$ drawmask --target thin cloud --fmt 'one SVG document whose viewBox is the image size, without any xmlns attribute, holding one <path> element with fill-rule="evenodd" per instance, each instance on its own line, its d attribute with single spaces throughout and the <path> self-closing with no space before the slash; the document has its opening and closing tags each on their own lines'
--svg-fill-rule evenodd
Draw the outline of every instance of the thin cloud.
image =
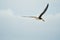
<svg viewBox="0 0 60 40">
<path fill-rule="evenodd" d="M 41 40 L 45 40 L 47 38 L 47 40 L 50 38 L 56 39 L 58 36 L 55 35 L 59 35 L 59 31 L 60 29 L 59 28 L 60 28 L 60 25 L 59 24 L 60 24 L 59 20 L 60 21 L 60 14 L 52 15 L 53 14 L 46 16 L 47 17 L 47 19 L 46 18 L 47 22 L 44 23 L 44 22 L 41 22 L 41 21 L 36 21 L 36 20 L 33 21 L 33 20 L 27 20 L 27 19 L 25 19 L 24 18 L 22 19 L 20 18 L 20 16 L 17 16 L 13 14 L 13 12 L 10 10 L 8 11 L 8 10 L 0 11 L 0 27 L 1 28 L 0 31 L 1 31 L 1 33 L 3 32 L 1 30 L 3 30 L 4 34 L 2 34 L 5 40 L 5 37 L 11 38 L 11 40 L 13 39 L 17 39 L 17 37 L 18 37 L 18 39 L 21 39 L 22 40 L 21 38 L 28 39 L 28 38 L 31 38 L 31 39 L 33 38 L 33 40 L 35 39 L 38 39 L 39 40 L 41 38 Z M 48 39 L 47 37 L 49 37 Z M 8 35 L 10 35 L 8 36 Z M 14 35 L 16 35 L 14 36 Z M 23 36 L 21 37 L 21 36 Z M 24 19 L 24 20 L 23 20 Z M 6 34 L 6 35 L 5 35 Z M 4 35 L 5 35 L 5 36 Z M 20 36 L 19 35 L 20 35 Z M 16 37 L 17 36 L 17 37 Z M 18 36 L 19 36 L 19 37 Z M 16 37 L 16 38 L 15 38 Z M 44 38 L 44 39 L 43 39 Z"/>
</svg>

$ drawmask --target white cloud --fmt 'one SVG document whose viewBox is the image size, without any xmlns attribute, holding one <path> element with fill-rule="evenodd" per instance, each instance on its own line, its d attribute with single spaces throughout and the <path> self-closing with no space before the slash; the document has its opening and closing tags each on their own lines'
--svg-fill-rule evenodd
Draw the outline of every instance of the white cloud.
<svg viewBox="0 0 60 40">
<path fill-rule="evenodd" d="M 59 23 L 60 19 L 59 16 L 60 18 L 60 14 L 58 14 L 52 15 L 52 14 L 47 16 L 45 17 L 47 18 L 43 17 L 45 20 L 45 22 L 36 20 L 34 19 L 35 20 L 32 19 L 31 21 L 31 18 L 25 18 L 18 16 L 14 15 L 12 11 L 13 10 L 6 9 L 8 10 L 1 10 L 0 13 L 0 17 L 2 20 L 0 21 L 4 21 L 5 19 L 5 22 L 12 23 L 16 24 L 16 22 L 19 24 L 22 24 L 18 22 L 23 22 L 24 25 L 22 26 L 26 25 L 25 29 L 26 27 L 29 31 L 30 29 L 27 28 L 32 28 L 32 30 L 35 28 L 31 26 L 33 25 L 34 26 L 36 22 L 37 25 L 35 25 L 40 27 L 39 25 L 40 23 L 42 27 L 43 24 L 44 27 L 44 25 L 51 26 L 49 25 L 57 26 L 59 25 L 60 26 L 59 24 L 60 22 Z M 38 30 L 36 26 L 35 31 L 37 29 L 38 31 L 39 29 Z M 29 23 L 31 27 L 28 27 L 29 25 Z M 27 25 L 28 23 L 28 26 Z M 20 25 L 20 26 L 21 26 L 22 25 Z M 47 25 L 47 24 L 48 24 L 48 25 Z"/>
<path fill-rule="evenodd" d="M 19 39 L 23 40 L 23 38 L 26 40 L 27 39 L 28 40 L 28 38 L 32 38 L 30 39 L 32 40 L 33 37 L 33 40 L 36 39 L 41 40 L 39 39 L 44 40 L 46 40 L 50 39 L 50 38 L 54 40 L 55 39 L 59 39 L 56 37 L 60 37 L 60 36 L 57 35 L 60 35 L 59 32 L 60 34 L 59 29 L 60 31 L 59 27 L 60 29 L 60 24 L 59 26 L 60 22 L 59 23 L 60 19 L 59 16 L 60 18 L 60 14 L 52 15 L 53 14 L 46 16 L 47 18 L 46 17 L 46 22 L 37 21 L 32 19 L 33 20 L 27 19 L 29 18 L 25 19 L 23 17 L 23 19 L 19 17 L 21 16 L 16 16 L 14 15 L 12 10 L 8 9 L 5 10 L 0 10 L 0 26 L 1 30 L 0 28 L 1 34 L 0 35 L 2 34 L 3 37 L 1 38 L 4 38 L 6 40 L 7 36 L 9 40 L 10 37 L 11 40 L 18 39 L 19 40 Z M 44 18 L 44 17 L 43 16 L 43 18 Z M 4 35 L 5 35 L 5 36 L 4 37 Z M 0 37 L 1 37 L 2 36 L 0 36 Z M 44 38 L 45 39 L 43 39 L 43 38 Z M 46 38 L 47 38 L 48 39 L 46 39 Z"/>
<path fill-rule="evenodd" d="M 0 10 L 0 15 L 3 16 L 12 16 L 13 14 L 12 10 L 8 9 L 4 9 L 6 10 Z"/>
</svg>

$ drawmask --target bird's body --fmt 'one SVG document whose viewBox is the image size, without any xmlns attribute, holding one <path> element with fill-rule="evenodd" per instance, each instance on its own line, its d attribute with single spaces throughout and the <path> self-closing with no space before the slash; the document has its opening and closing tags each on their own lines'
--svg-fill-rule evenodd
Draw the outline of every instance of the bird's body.
<svg viewBox="0 0 60 40">
<path fill-rule="evenodd" d="M 42 17 L 43 14 L 47 11 L 49 4 L 47 4 L 46 8 L 44 10 L 40 15 L 41 16 L 35 17 L 37 16 L 22 16 L 25 17 L 34 18 L 40 20 L 45 21 Z"/>
<path fill-rule="evenodd" d="M 45 21 L 45 20 L 36 16 L 22 16 L 24 17 L 33 18 L 33 19 Z"/>
</svg>

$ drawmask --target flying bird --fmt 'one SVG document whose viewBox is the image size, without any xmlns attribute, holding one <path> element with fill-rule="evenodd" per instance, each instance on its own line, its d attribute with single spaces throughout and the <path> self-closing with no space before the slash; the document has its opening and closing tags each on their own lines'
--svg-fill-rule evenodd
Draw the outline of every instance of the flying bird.
<svg viewBox="0 0 60 40">
<path fill-rule="evenodd" d="M 44 10 L 38 17 L 34 16 L 24 16 L 22 17 L 27 17 L 34 18 L 40 20 L 45 21 L 42 17 L 45 12 L 47 11 L 49 4 L 47 4 L 46 8 Z"/>
</svg>

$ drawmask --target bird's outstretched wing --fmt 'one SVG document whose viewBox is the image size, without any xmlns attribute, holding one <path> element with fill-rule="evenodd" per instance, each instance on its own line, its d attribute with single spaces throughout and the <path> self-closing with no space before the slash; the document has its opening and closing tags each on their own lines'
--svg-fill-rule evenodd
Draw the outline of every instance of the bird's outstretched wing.
<svg viewBox="0 0 60 40">
<path fill-rule="evenodd" d="M 47 4 L 46 8 L 44 10 L 40 15 L 39 18 L 41 18 L 43 14 L 47 11 L 49 4 Z"/>
<path fill-rule="evenodd" d="M 35 16 L 21 16 L 24 17 L 31 18 L 35 18 Z"/>
</svg>

